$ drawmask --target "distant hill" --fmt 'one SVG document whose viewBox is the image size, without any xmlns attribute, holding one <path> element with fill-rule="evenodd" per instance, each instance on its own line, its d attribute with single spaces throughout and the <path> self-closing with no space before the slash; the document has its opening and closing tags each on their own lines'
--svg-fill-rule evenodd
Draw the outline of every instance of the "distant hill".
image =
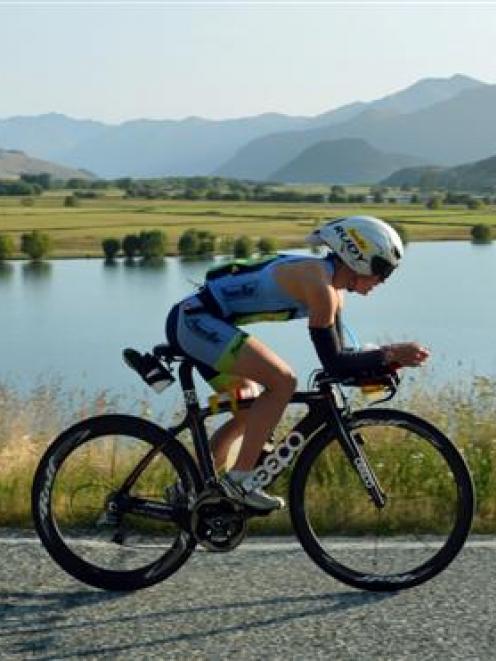
<svg viewBox="0 0 496 661">
<path fill-rule="evenodd" d="M 275 181 L 301 183 L 316 182 L 342 184 L 365 183 L 376 183 L 399 167 L 419 161 L 406 155 L 387 154 L 371 147 L 365 140 L 348 138 L 334 141 L 323 141 L 309 147 L 287 165 L 271 174 L 269 179 Z"/>
<path fill-rule="evenodd" d="M 467 160 L 485 157 L 496 151 L 496 135 L 493 118 L 496 114 L 496 86 L 480 84 L 469 85 L 460 91 L 457 81 L 455 96 L 409 113 L 397 113 L 391 108 L 377 106 L 368 108 L 348 121 L 335 125 L 297 131 L 278 132 L 252 141 L 237 152 L 235 156 L 215 172 L 220 175 L 241 178 L 269 178 L 272 172 L 278 170 L 308 147 L 319 142 L 353 137 L 366 140 L 370 145 L 385 152 L 409 154 L 423 161 L 451 165 Z"/>
<path fill-rule="evenodd" d="M 496 103 L 484 95 L 467 98 L 458 110 L 448 105 L 469 92 L 483 92 L 492 87 L 466 76 L 456 75 L 445 79 L 425 79 L 395 93 L 370 102 L 357 101 L 312 117 L 267 113 L 252 117 L 222 120 L 209 120 L 192 116 L 183 120 L 155 120 L 139 119 L 114 125 L 88 120 L 80 120 L 53 113 L 37 116 L 0 119 L 0 144 L 3 148 L 21 150 L 34 157 L 73 167 L 86 169 L 102 177 L 113 178 L 124 176 L 143 177 L 207 175 L 216 174 L 231 177 L 264 180 L 273 172 L 283 167 L 314 143 L 345 138 L 361 138 L 377 149 L 389 153 L 411 154 L 424 162 L 456 163 L 489 155 L 487 133 L 496 109 Z"/>
<path fill-rule="evenodd" d="M 401 186 L 406 185 L 414 187 L 427 184 L 433 188 L 438 187 L 452 190 L 479 191 L 496 190 L 496 155 L 492 157 L 471 163 L 465 164 L 450 168 L 442 168 L 430 166 L 407 168 L 403 168 L 386 178 L 383 183 L 389 186 Z"/>
<path fill-rule="evenodd" d="M 66 167 L 47 161 L 30 157 L 23 152 L 18 150 L 10 150 L 0 149 L 0 178 L 7 179 L 13 179 L 17 178 L 22 174 L 36 174 L 49 173 L 54 179 L 67 180 L 72 178 L 87 179 L 93 179 L 94 175 L 86 171 Z"/>
</svg>

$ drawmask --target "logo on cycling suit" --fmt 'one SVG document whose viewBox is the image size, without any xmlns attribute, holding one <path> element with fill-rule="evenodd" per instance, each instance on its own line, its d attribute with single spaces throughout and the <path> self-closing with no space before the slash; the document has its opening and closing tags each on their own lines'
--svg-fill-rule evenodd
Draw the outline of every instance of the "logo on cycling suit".
<svg viewBox="0 0 496 661">
<path fill-rule="evenodd" d="M 262 465 L 257 468 L 252 475 L 243 482 L 242 486 L 247 491 L 262 487 L 268 486 L 272 481 L 274 477 L 284 470 L 292 461 L 305 442 L 304 436 L 299 432 L 293 431 L 288 436 L 276 449 L 276 450 L 266 457 Z"/>
<path fill-rule="evenodd" d="M 349 233 L 340 225 L 334 226 L 334 230 L 338 236 L 341 240 L 342 244 L 342 250 L 345 250 L 349 253 L 358 261 L 367 261 L 364 256 L 361 250 L 355 241 L 350 238 Z"/>
</svg>

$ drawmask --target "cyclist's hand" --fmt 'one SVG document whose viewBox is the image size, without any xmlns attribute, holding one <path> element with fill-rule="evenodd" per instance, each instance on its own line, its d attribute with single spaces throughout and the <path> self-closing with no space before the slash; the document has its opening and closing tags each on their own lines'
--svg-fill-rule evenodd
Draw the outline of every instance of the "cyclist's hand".
<svg viewBox="0 0 496 661">
<path fill-rule="evenodd" d="M 382 348 L 385 354 L 386 361 L 390 364 L 401 367 L 415 367 L 419 366 L 427 360 L 430 354 L 429 350 L 416 342 L 407 342 L 382 346 Z"/>
</svg>

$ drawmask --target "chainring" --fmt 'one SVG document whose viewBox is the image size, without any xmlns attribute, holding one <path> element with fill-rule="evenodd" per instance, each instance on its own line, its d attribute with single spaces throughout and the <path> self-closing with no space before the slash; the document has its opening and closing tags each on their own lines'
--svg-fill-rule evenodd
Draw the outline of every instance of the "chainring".
<svg viewBox="0 0 496 661">
<path fill-rule="evenodd" d="M 190 522 L 191 530 L 196 540 L 207 550 L 217 552 L 227 552 L 237 547 L 245 537 L 247 528 L 246 517 L 243 506 L 234 502 L 225 496 L 218 488 L 206 488 L 198 497 L 192 509 Z"/>
</svg>

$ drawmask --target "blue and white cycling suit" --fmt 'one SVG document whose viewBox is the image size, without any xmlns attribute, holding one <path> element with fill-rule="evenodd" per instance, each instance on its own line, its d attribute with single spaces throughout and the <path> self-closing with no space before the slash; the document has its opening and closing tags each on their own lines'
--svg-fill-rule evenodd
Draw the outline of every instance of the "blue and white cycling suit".
<svg viewBox="0 0 496 661">
<path fill-rule="evenodd" d="M 275 276 L 276 269 L 283 264 L 317 261 L 324 263 L 330 277 L 334 271 L 333 261 L 329 258 L 280 254 L 272 259 L 253 262 L 245 271 L 242 267 L 239 272 L 227 272 L 207 281 L 200 291 L 182 300 L 171 309 L 166 322 L 166 332 L 170 344 L 181 354 L 187 356 L 213 388 L 217 390 L 228 390 L 231 383 L 240 378 L 232 375 L 232 368 L 236 361 L 240 350 L 249 335 L 237 326 L 264 321 L 284 321 L 308 316 L 308 307 L 284 291 L 278 283 Z"/>
</svg>

